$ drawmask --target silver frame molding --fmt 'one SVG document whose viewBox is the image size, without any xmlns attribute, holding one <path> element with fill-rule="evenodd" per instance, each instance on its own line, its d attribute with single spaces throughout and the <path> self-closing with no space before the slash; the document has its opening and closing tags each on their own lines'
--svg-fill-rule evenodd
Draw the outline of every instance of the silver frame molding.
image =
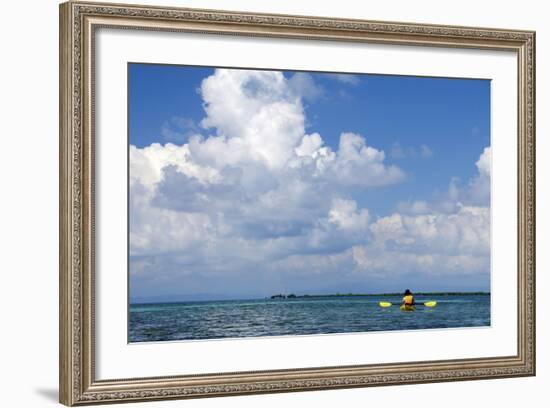
<svg viewBox="0 0 550 408">
<path fill-rule="evenodd" d="M 77 2 L 60 4 L 60 305 L 60 402 L 69 406 L 96 403 L 123 402 L 358 387 L 525 376 L 535 375 L 535 32 L 526 31 L 296 16 L 260 14 L 207 10 Z M 518 266 L 518 347 L 516 355 L 486 358 L 371 365 L 362 365 L 200 375 L 102 380 L 95 379 L 94 317 L 94 32 L 99 27 L 180 32 L 195 32 L 233 35 L 366 42 L 402 45 L 418 45 L 512 51 L 516 53 L 518 66 L 518 145 Z"/>
</svg>

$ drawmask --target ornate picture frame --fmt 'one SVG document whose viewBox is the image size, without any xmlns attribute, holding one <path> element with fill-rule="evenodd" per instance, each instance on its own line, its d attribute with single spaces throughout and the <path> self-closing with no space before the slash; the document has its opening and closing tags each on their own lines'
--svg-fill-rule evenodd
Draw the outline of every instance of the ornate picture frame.
<svg viewBox="0 0 550 408">
<path fill-rule="evenodd" d="M 431 25 L 206 10 L 80 2 L 68 2 L 60 5 L 60 313 L 60 402 L 69 406 L 95 403 L 124 402 L 281 392 L 527 376 L 535 375 L 535 33 L 530 31 Z M 380 364 L 365 364 L 278 370 L 105 379 L 96 379 L 95 310 L 96 289 L 95 232 L 96 153 L 95 148 L 95 36 L 97 29 L 106 27 L 111 29 L 210 34 L 250 37 L 369 43 L 402 46 L 426 46 L 453 49 L 499 50 L 516 53 L 517 59 L 517 189 L 518 193 L 517 234 L 517 353 L 503 356 Z"/>
</svg>

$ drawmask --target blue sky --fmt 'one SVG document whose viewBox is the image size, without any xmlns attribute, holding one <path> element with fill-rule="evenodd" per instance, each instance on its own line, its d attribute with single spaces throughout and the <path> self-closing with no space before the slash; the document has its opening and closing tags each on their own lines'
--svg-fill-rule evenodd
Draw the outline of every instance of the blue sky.
<svg viewBox="0 0 550 408">
<path fill-rule="evenodd" d="M 490 80 L 481 80 L 277 71 L 219 70 L 212 68 L 140 64 L 129 64 L 130 219 L 130 276 L 131 298 L 262 297 L 279 291 L 306 292 L 401 290 L 406 285 L 423 290 L 485 290 L 489 289 L 488 250 L 488 223 L 490 160 Z M 292 193 L 283 215 L 274 216 L 267 200 L 282 194 L 294 182 L 299 193 Z M 165 223 L 179 232 L 152 232 L 152 225 Z M 448 237 L 449 245 L 431 251 L 430 240 L 443 241 Z M 182 230 L 191 224 L 196 229 L 189 238 Z M 211 252 L 216 253 L 215 260 L 202 261 Z M 404 258 L 392 267 L 387 259 Z M 352 229 L 346 222 L 361 224 L 360 229 Z M 473 235 L 484 242 L 470 242 Z M 308 274 L 308 265 L 318 265 Z M 424 272 L 422 262 L 429 263 Z"/>
</svg>

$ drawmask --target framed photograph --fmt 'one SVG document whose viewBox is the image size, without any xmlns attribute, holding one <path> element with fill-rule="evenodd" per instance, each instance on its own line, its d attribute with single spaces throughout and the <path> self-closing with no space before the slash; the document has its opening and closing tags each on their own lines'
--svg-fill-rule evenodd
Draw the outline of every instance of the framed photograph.
<svg viewBox="0 0 550 408">
<path fill-rule="evenodd" d="M 187 398 L 523 376 L 535 375 L 535 32 L 525 31 L 129 5 L 70 2 L 60 5 L 60 401 L 67 405 Z"/>
</svg>

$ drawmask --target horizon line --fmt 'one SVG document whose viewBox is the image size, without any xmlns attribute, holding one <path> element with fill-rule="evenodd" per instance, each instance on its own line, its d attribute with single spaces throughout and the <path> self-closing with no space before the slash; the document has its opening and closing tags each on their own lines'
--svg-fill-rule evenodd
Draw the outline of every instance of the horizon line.
<svg viewBox="0 0 550 408">
<path fill-rule="evenodd" d="M 190 300 L 148 300 L 144 299 L 139 301 L 129 299 L 129 305 L 148 304 L 167 304 L 189 302 L 233 301 L 267 300 L 273 300 L 282 298 L 289 299 L 335 297 L 342 297 L 393 296 L 399 296 L 403 295 L 403 292 L 390 292 L 368 293 L 338 293 L 322 294 L 302 294 L 300 295 L 292 293 L 284 294 L 281 293 L 277 294 L 258 297 L 253 297 L 218 298 Z M 413 295 L 421 296 L 432 295 L 448 295 L 452 296 L 461 295 L 490 295 L 491 291 L 478 290 L 476 291 L 423 291 L 413 292 Z M 185 296 L 194 296 L 192 295 L 182 295 Z"/>
</svg>

